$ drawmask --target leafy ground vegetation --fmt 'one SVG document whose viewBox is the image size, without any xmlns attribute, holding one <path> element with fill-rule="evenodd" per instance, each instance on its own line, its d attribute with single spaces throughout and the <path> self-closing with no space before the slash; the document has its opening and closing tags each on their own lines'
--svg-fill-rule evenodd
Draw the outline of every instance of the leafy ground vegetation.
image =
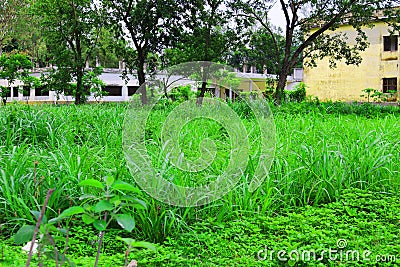
<svg viewBox="0 0 400 267">
<path fill-rule="evenodd" d="M 236 188 L 221 199 L 208 205 L 194 208 L 178 208 L 161 203 L 151 198 L 137 188 L 126 164 L 122 151 L 122 130 L 127 104 L 107 104 L 76 106 L 32 106 L 13 104 L 0 109 L 0 266 L 24 266 L 27 259 L 15 235 L 22 226 L 35 225 L 49 189 L 55 189 L 48 201 L 44 219 L 38 236 L 51 234 L 54 242 L 45 244 L 40 265 L 55 266 L 53 245 L 69 259 L 62 266 L 93 266 L 98 247 L 100 230 L 105 230 L 99 266 L 124 266 L 125 261 L 135 259 L 142 266 L 400 266 L 400 189 L 400 109 L 396 107 L 383 107 L 366 104 L 304 102 L 272 107 L 277 133 L 277 141 L 275 158 L 269 175 L 261 187 L 252 193 L 247 190 L 248 175 L 244 175 Z M 155 109 L 147 126 L 146 139 L 153 166 L 173 175 L 176 182 L 202 183 L 201 177 L 188 177 L 158 161 L 158 143 L 161 125 L 175 104 L 166 104 Z M 216 123 L 200 121 L 185 126 L 181 143 L 190 152 L 201 138 L 212 138 L 218 146 L 218 158 L 223 159 L 229 151 L 229 141 L 224 130 Z M 249 140 L 257 140 L 257 129 L 248 108 L 241 101 L 230 104 L 240 117 L 249 132 Z M 124 207 L 134 220 L 133 226 L 129 218 L 122 215 L 104 225 L 100 223 L 105 213 L 114 213 L 107 203 L 120 203 L 129 201 L 135 204 Z M 125 246 L 128 238 L 153 242 L 157 248 L 157 252 Z M 227 164 L 224 160 L 217 160 L 210 166 L 211 172 L 217 172 Z M 251 159 L 246 173 L 251 174 L 254 167 Z M 257 156 L 257 145 L 255 141 L 251 157 Z M 31 265 L 38 265 L 38 256 L 34 255 Z M 67 233 L 56 230 L 61 228 L 68 229 Z M 121 190 L 122 183 L 129 192 Z"/>
</svg>

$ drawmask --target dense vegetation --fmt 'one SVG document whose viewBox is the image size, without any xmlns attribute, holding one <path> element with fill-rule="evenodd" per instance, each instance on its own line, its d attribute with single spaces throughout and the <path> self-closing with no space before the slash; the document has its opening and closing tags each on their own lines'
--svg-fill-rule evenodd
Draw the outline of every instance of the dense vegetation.
<svg viewBox="0 0 400 267">
<path fill-rule="evenodd" d="M 400 144 L 399 108 L 339 103 L 302 102 L 271 106 L 278 134 L 275 159 L 268 177 L 261 187 L 252 193 L 247 190 L 245 175 L 234 190 L 220 200 L 208 205 L 194 208 L 177 208 L 156 201 L 139 190 L 131 194 L 147 203 L 145 209 L 131 208 L 137 225 L 132 233 L 121 231 L 115 221 L 110 224 L 106 233 L 100 266 L 123 266 L 125 247 L 115 236 L 128 237 L 158 244 L 157 254 L 141 250 L 128 256 L 147 266 L 238 266 L 275 266 L 281 264 L 276 256 L 271 260 L 259 261 L 256 254 L 266 246 L 272 250 L 315 249 L 319 254 L 323 249 L 337 248 L 336 243 L 339 239 L 346 239 L 350 250 L 371 250 L 374 255 L 394 255 L 399 252 L 398 238 L 399 234 Z M 11 238 L 23 224 L 35 224 L 35 211 L 40 211 L 49 188 L 56 188 L 47 205 L 46 218 L 53 218 L 70 206 L 88 204 L 80 197 L 85 193 L 98 193 L 95 189 L 87 190 L 78 184 L 87 179 L 102 181 L 105 176 L 135 184 L 127 168 L 122 151 L 122 131 L 124 116 L 128 106 L 124 104 L 111 104 L 76 106 L 31 106 L 15 104 L 0 109 L 0 232 L 0 264 L 7 266 L 24 265 L 26 258 Z M 81 266 L 89 266 L 93 264 L 97 241 L 98 229 L 84 223 L 79 215 L 58 225 L 69 228 L 69 242 L 68 257 Z M 220 156 L 224 157 L 223 144 L 230 145 L 218 124 L 200 122 L 187 125 L 187 136 L 183 143 L 196 142 L 206 137 L 211 138 L 221 145 Z M 153 111 L 147 126 L 147 140 L 156 140 L 163 121 L 176 104 L 169 104 Z M 254 123 L 244 102 L 229 103 L 250 130 Z M 325 260 L 320 262 L 297 261 L 297 266 L 340 265 L 347 266 L 346 262 Z M 61 234 L 56 234 L 58 247 L 63 248 L 64 240 Z M 375 265 L 375 261 L 359 262 L 359 266 Z M 153 165 L 162 169 L 162 165 L 154 156 Z M 149 151 L 155 151 L 149 141 Z"/>
<path fill-rule="evenodd" d="M 347 64 L 359 65 L 362 60 L 360 52 L 367 49 L 369 41 L 364 29 L 372 27 L 377 20 L 386 23 L 395 35 L 399 32 L 399 12 L 396 1 L 362 0 L 297 1 L 245 0 L 161 0 L 153 1 L 141 0 L 99 1 L 77 0 L 8 0 L 3 2 L 0 12 L 0 54 L 21 53 L 27 54 L 36 66 L 46 66 L 50 68 L 46 84 L 51 83 L 51 90 L 62 92 L 68 89 L 68 83 L 75 83 L 73 90 L 76 105 L 82 103 L 90 92 L 86 77 L 89 73 L 86 63 L 91 63 L 90 67 L 116 67 L 125 62 L 124 71 L 136 75 L 140 85 L 147 80 L 146 74 L 181 63 L 195 61 L 221 62 L 246 71 L 267 72 L 278 75 L 274 97 L 279 104 L 283 99 L 287 77 L 292 73 L 292 69 L 302 65 L 315 66 L 319 60 L 326 57 L 333 68 L 340 59 Z M 278 6 L 279 14 L 285 21 L 281 28 L 275 27 L 271 22 L 273 6 Z M 344 32 L 328 33 L 338 28 L 344 21 L 353 27 L 355 35 Z M 141 98 L 144 104 L 147 100 L 144 90 Z M 202 85 L 201 96 L 205 93 L 206 86 Z"/>
</svg>

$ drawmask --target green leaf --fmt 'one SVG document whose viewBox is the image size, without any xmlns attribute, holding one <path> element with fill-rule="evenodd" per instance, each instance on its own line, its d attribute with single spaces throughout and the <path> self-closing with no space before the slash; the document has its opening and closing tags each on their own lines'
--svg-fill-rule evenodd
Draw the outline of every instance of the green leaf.
<svg viewBox="0 0 400 267">
<path fill-rule="evenodd" d="M 93 226 L 99 231 L 105 231 L 106 229 L 106 222 L 102 220 L 96 220 L 95 222 L 94 220 Z"/>
<path fill-rule="evenodd" d="M 134 218 L 127 214 L 116 214 L 115 217 L 118 223 L 121 227 L 129 232 L 130 232 L 134 229 L 135 225 L 135 221 Z"/>
<path fill-rule="evenodd" d="M 94 207 L 93 210 L 96 212 L 100 212 L 113 210 L 114 208 L 114 207 L 110 202 L 105 200 L 103 200 L 99 201 Z"/>
<path fill-rule="evenodd" d="M 137 204 L 134 206 L 138 207 L 136 206 L 140 206 L 144 209 L 147 209 L 147 205 L 146 202 L 140 199 L 136 198 L 135 198 L 131 201 L 135 204 Z"/>
<path fill-rule="evenodd" d="M 106 176 L 104 179 L 106 183 L 107 186 L 112 186 L 113 182 L 114 184 L 115 178 L 112 176 Z"/>
<path fill-rule="evenodd" d="M 61 219 L 74 216 L 74 215 L 81 214 L 85 212 L 85 209 L 83 207 L 79 206 L 73 206 L 63 211 L 63 212 L 57 217 Z"/>
<path fill-rule="evenodd" d="M 81 186 L 89 186 L 98 188 L 102 189 L 104 188 L 103 184 L 99 181 L 94 179 L 89 179 L 81 181 L 78 185 Z"/>
<path fill-rule="evenodd" d="M 94 199 L 98 198 L 94 195 L 90 194 L 84 194 L 78 198 L 80 199 L 78 200 L 90 199 Z"/>
<path fill-rule="evenodd" d="M 86 224 L 92 224 L 96 219 L 90 215 L 86 214 L 83 214 L 82 217 L 82 221 Z"/>
<path fill-rule="evenodd" d="M 133 242 L 129 245 L 132 247 L 139 248 L 146 248 L 154 252 L 156 252 L 156 247 L 152 244 L 148 242 L 140 241 L 135 241 L 137 242 Z"/>
<path fill-rule="evenodd" d="M 14 240 L 16 244 L 22 244 L 28 242 L 32 240 L 35 228 L 35 226 L 31 225 L 25 225 L 21 227 L 14 236 Z"/>
<path fill-rule="evenodd" d="M 41 232 L 46 232 L 51 233 L 58 232 L 58 228 L 56 226 L 52 225 L 46 225 L 44 231 Z"/>
<path fill-rule="evenodd" d="M 62 219 L 58 217 L 56 218 L 50 219 L 47 224 L 54 224 L 60 222 Z"/>
<path fill-rule="evenodd" d="M 67 235 L 68 231 L 67 229 L 61 228 L 57 228 L 57 231 L 65 235 Z"/>
<path fill-rule="evenodd" d="M 129 246 L 131 243 L 135 242 L 135 240 L 131 238 L 124 238 L 117 236 L 117 240 L 120 240 L 124 242 Z"/>
<path fill-rule="evenodd" d="M 114 196 L 114 197 L 110 199 L 110 203 L 111 203 L 116 206 L 119 206 L 121 203 L 122 202 L 119 196 Z"/>
<path fill-rule="evenodd" d="M 142 192 L 136 187 L 128 183 L 121 181 L 117 180 L 117 182 L 116 180 L 112 186 L 112 188 L 116 190 L 127 191 L 138 193 Z"/>
<path fill-rule="evenodd" d="M 129 205 L 130 206 L 132 206 L 138 209 L 147 209 L 147 205 L 146 202 L 140 199 L 134 197 L 128 196 L 125 196 L 121 197 L 121 200 L 125 200 Z"/>
<path fill-rule="evenodd" d="M 154 252 L 156 251 L 156 247 L 151 243 L 142 241 L 135 241 L 134 239 L 130 238 L 122 238 L 118 236 L 117 235 L 117 239 L 122 241 L 126 243 L 129 247 L 142 248 L 146 248 L 151 250 Z"/>
<path fill-rule="evenodd" d="M 35 211 L 31 210 L 30 212 L 32 213 L 36 220 L 38 220 L 40 216 L 41 211 L 40 213 L 40 211 Z M 42 219 L 41 224 L 45 224 L 47 223 L 47 219 L 46 214 L 45 216 L 44 214 Z"/>
</svg>

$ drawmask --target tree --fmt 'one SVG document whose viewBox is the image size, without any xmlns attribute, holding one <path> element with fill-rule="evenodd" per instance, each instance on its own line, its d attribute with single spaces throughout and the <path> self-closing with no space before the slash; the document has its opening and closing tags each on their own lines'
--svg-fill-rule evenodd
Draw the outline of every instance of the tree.
<svg viewBox="0 0 400 267">
<path fill-rule="evenodd" d="M 30 58 L 35 67 L 44 67 L 48 62 L 47 50 L 45 41 L 42 32 L 42 30 L 39 19 L 34 13 L 34 11 L 30 4 L 27 4 L 21 8 L 18 14 L 18 19 L 14 23 L 13 39 L 16 40 L 16 46 L 12 48 L 19 53 L 26 53 Z M 7 46 L 4 50 L 7 52 Z"/>
<path fill-rule="evenodd" d="M 393 25 L 393 13 L 398 12 L 398 10 L 392 8 L 398 1 L 364 0 L 307 0 L 303 1 L 293 0 L 279 0 L 283 15 L 286 20 L 286 27 L 283 29 L 285 34 L 285 40 L 283 56 L 278 65 L 279 69 L 279 76 L 275 96 L 277 103 L 280 104 L 284 96 L 284 90 L 286 83 L 287 77 L 292 69 L 303 57 L 307 59 L 306 63 L 311 65 L 315 64 L 316 60 L 325 57 L 331 57 L 331 66 L 334 67 L 334 62 L 338 60 L 345 59 L 346 64 L 359 64 L 362 60 L 359 54 L 360 51 L 364 51 L 368 46 L 367 37 L 360 26 L 372 25 L 373 20 L 383 20 Z M 257 23 L 270 33 L 276 53 L 280 50 L 280 46 L 273 33 L 269 19 L 269 12 L 276 1 L 268 0 L 242 0 L 231 2 L 231 7 L 236 10 L 236 15 L 247 18 L 250 22 Z M 344 22 L 352 26 L 357 30 L 356 45 L 352 46 L 346 42 L 347 34 L 333 33 L 329 31 L 337 29 Z M 297 47 L 293 50 L 293 45 L 299 32 L 304 36 Z M 378 17 L 377 9 L 382 11 L 387 17 L 383 19 Z"/>
<path fill-rule="evenodd" d="M 178 23 L 180 19 L 181 9 L 179 7 L 179 1 L 169 0 L 153 0 L 155 1 L 141 0 L 137 1 L 131 0 L 122 0 L 118 1 L 108 0 L 103 1 L 110 10 L 110 15 L 112 28 L 117 37 L 126 41 L 126 46 L 120 47 L 117 50 L 124 60 L 127 68 L 131 73 L 135 68 L 137 72 L 137 76 L 140 86 L 146 82 L 146 64 L 151 62 L 151 57 L 160 52 L 171 44 L 181 31 L 182 25 Z M 141 96 L 142 103 L 147 103 L 147 99 L 146 90 L 143 90 Z"/>
<path fill-rule="evenodd" d="M 23 81 L 29 77 L 29 71 L 32 67 L 31 62 L 27 56 L 19 54 L 14 54 L 9 56 L 3 55 L 0 58 L 0 79 L 4 79 L 7 80 L 8 86 L 0 86 L 0 96 L 4 105 L 6 105 L 7 98 L 10 91 L 12 85 L 15 81 L 19 80 Z"/>
<path fill-rule="evenodd" d="M 228 63 L 233 67 L 240 69 L 245 65 L 250 66 L 255 66 L 257 71 L 262 73 L 266 72 L 274 74 L 278 73 L 278 64 L 283 57 L 284 40 L 285 40 L 281 33 L 281 29 L 273 29 L 273 36 L 278 44 L 279 50 L 275 50 L 274 43 L 272 39 L 272 35 L 263 28 L 257 28 L 254 30 L 250 30 L 245 34 L 250 36 L 248 43 L 240 47 L 229 55 Z"/>
<path fill-rule="evenodd" d="M 103 28 L 99 36 L 99 40 L 98 44 L 92 53 L 90 60 L 91 65 L 99 65 L 105 68 L 115 68 L 119 67 L 119 60 L 116 49 L 119 43 L 121 43 L 114 35 L 109 29 Z"/>
<path fill-rule="evenodd" d="M 76 88 L 74 91 L 75 104 L 79 104 L 85 102 L 85 96 L 89 94 L 89 89 L 84 87 L 83 78 L 88 70 L 85 70 L 86 63 L 97 44 L 99 35 L 103 24 L 104 10 L 101 3 L 95 2 L 88 0 L 37 0 L 35 7 L 36 13 L 39 17 L 48 50 L 52 57 L 52 62 L 58 67 L 53 70 L 53 74 L 62 79 L 52 89 L 58 92 L 62 92 L 67 89 L 68 85 L 73 82 L 76 82 Z"/>
<path fill-rule="evenodd" d="M 165 56 L 164 64 L 168 66 L 191 61 L 202 61 L 204 65 L 202 70 L 201 87 L 198 99 L 198 104 L 201 105 L 206 91 L 208 75 L 213 72 L 209 68 L 210 62 L 225 62 L 230 51 L 235 49 L 241 42 L 242 35 L 241 27 L 242 25 L 238 19 L 234 20 L 230 11 L 226 9 L 226 0 L 189 0 L 185 2 L 185 9 L 189 11 L 182 17 L 186 32 L 179 36 L 179 43 L 173 48 L 166 51 Z"/>
<path fill-rule="evenodd" d="M 16 24 L 17 24 L 20 12 L 26 5 L 26 1 L 18 0 L 2 0 L 0 4 L 0 56 L 2 56 L 3 51 L 3 47 L 6 43 L 12 39 Z"/>
</svg>

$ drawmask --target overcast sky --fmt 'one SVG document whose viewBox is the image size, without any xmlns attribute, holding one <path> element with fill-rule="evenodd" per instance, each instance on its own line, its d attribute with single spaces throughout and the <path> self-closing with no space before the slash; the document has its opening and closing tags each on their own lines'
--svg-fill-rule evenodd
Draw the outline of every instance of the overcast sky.
<svg viewBox="0 0 400 267">
<path fill-rule="evenodd" d="M 273 7 L 269 13 L 271 21 L 272 24 L 283 29 L 285 28 L 286 23 L 283 11 L 282 12 L 281 7 L 279 3 L 277 2 Z"/>
</svg>

